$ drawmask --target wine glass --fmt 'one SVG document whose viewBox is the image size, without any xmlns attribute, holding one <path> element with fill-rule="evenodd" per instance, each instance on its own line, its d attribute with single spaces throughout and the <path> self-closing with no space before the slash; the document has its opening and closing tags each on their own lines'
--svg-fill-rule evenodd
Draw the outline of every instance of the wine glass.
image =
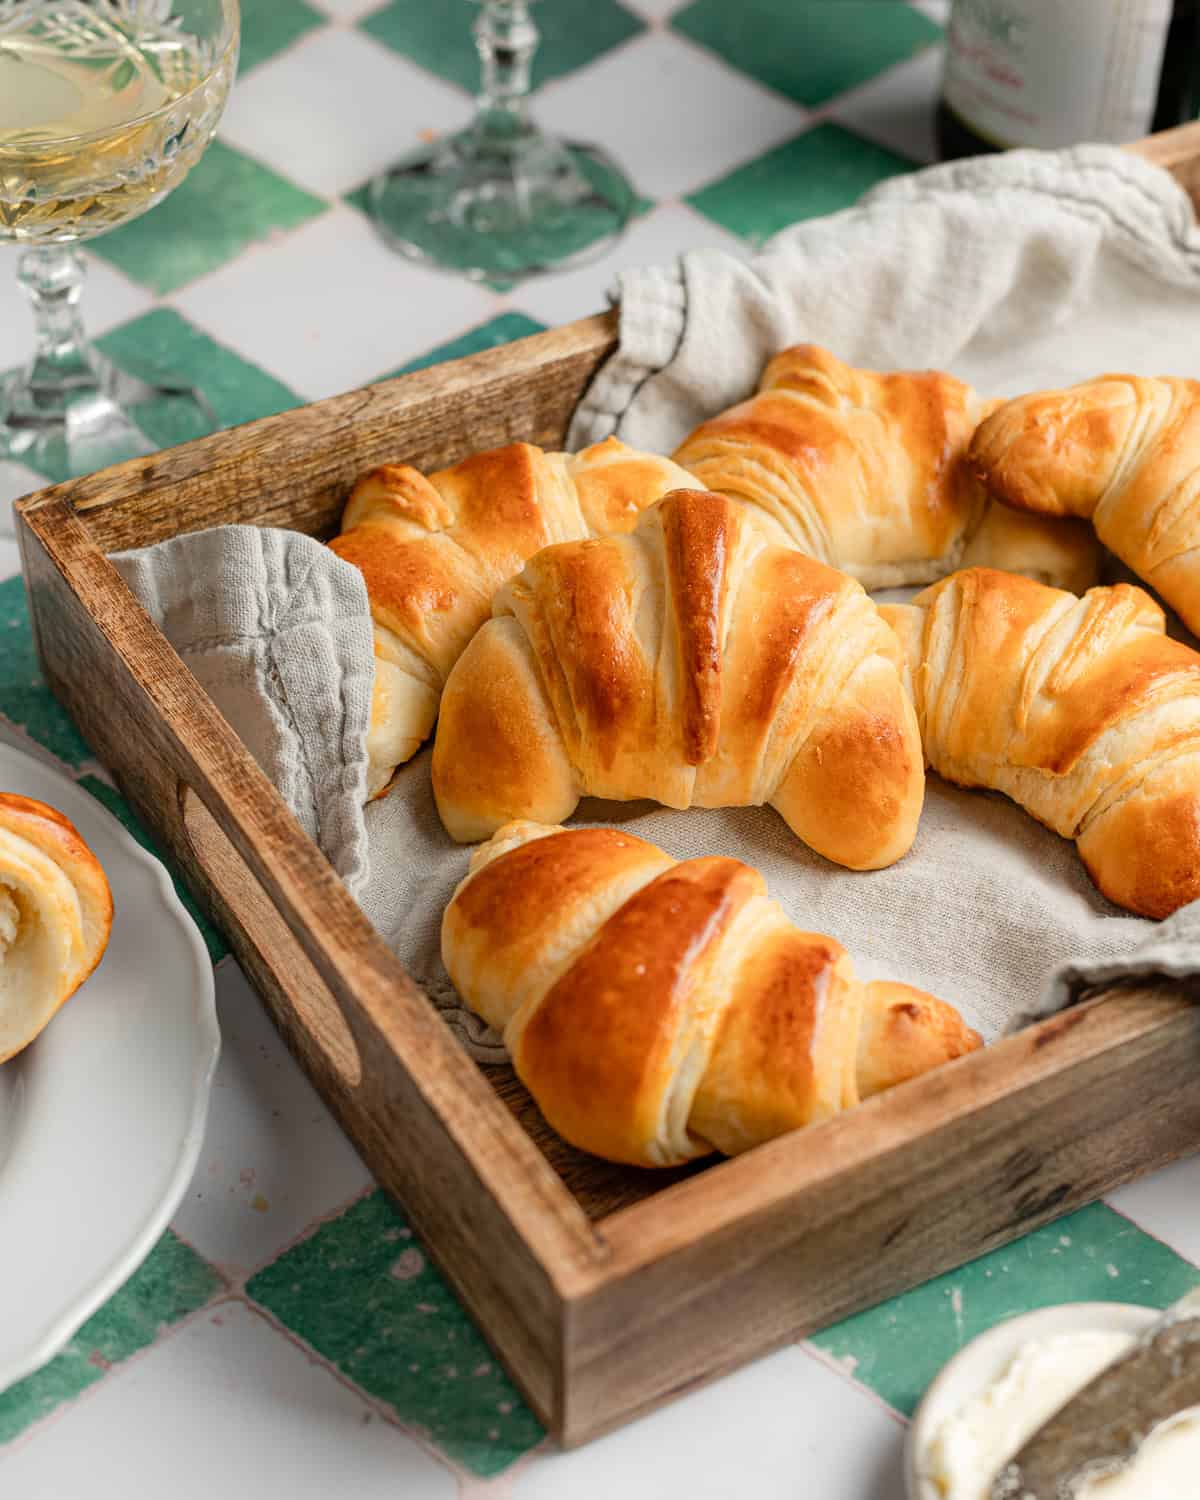
<svg viewBox="0 0 1200 1500">
<path fill-rule="evenodd" d="M 465 130 L 424 147 L 376 177 L 369 186 L 368 203 L 377 228 L 388 244 L 410 258 L 506 289 L 532 274 L 573 267 L 601 255 L 621 234 L 636 202 L 636 193 L 618 165 L 598 146 L 562 141 L 539 130 L 529 113 L 530 71 L 539 36 L 529 11 L 530 0 L 478 0 L 482 8 L 473 28 L 482 66 L 482 86 L 475 120 Z"/>
<path fill-rule="evenodd" d="M 0 241 L 27 247 L 18 262 L 18 277 L 31 302 L 36 329 L 34 357 L 23 369 L 0 379 L 0 458 L 16 459 L 57 477 L 85 472 L 122 458 L 153 452 L 157 446 L 139 427 L 138 413 L 151 406 L 169 410 L 173 430 L 190 436 L 210 432 L 218 425 L 202 395 L 183 387 L 155 386 L 117 368 L 87 341 L 78 309 L 85 269 L 76 245 L 148 211 L 179 183 L 205 150 L 221 117 L 238 62 L 239 0 L 0 0 Z"/>
</svg>

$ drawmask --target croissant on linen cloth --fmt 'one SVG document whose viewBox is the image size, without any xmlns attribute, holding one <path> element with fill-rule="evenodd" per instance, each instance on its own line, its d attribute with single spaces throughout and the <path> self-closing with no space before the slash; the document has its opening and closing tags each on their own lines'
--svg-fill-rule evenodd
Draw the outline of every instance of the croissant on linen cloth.
<svg viewBox="0 0 1200 1500">
<path fill-rule="evenodd" d="M 442 932 L 443 962 L 464 1001 L 502 1034 L 516 1070 L 552 1126 L 573 1145 L 612 1160 L 647 1166 L 670 1166 L 716 1149 L 729 1155 L 844 1111 L 865 1098 L 977 1048 L 982 1042 L 952 1007 L 904 984 L 859 981 L 846 951 L 831 937 L 800 931 L 768 895 L 760 872 L 731 857 L 706 857 L 677 862 L 651 843 L 612 828 L 561 829 L 522 821 L 507 826 L 473 855 L 469 872 L 446 909 Z"/>
<path fill-rule="evenodd" d="M 1028 395 L 1001 405 L 976 432 L 969 449 L 968 461 L 991 496 L 1034 515 L 1083 517 L 1092 521 L 1097 537 L 1176 610 L 1193 633 L 1200 633 L 1200 380 L 1109 375 L 1065 389 Z"/>
<path fill-rule="evenodd" d="M 443 824 L 458 841 L 481 840 L 515 818 L 561 823 L 584 794 L 619 800 L 650 798 L 673 808 L 772 805 L 805 844 L 851 869 L 890 865 L 910 848 L 923 802 L 924 768 L 917 724 L 903 681 L 900 645 L 858 582 L 792 549 L 771 545 L 747 509 L 717 495 L 677 490 L 641 516 L 636 532 L 542 550 L 496 598 L 493 616 L 464 651 L 446 683 L 433 754 L 433 789 Z"/>
<path fill-rule="evenodd" d="M 772 526 L 774 537 L 852 575 L 870 589 L 928 583 L 962 566 L 979 564 L 1008 569 L 1079 593 L 1097 580 L 1098 553 L 1094 539 L 1080 522 L 1019 514 L 991 503 L 963 459 L 976 426 L 995 405 L 949 374 L 934 371 L 880 373 L 849 367 L 817 345 L 800 345 L 783 351 L 767 364 L 756 395 L 700 425 L 673 456 L 705 488 L 754 505 Z"/>
<path fill-rule="evenodd" d="M 880 606 L 906 648 L 927 761 L 943 777 L 958 784 L 1002 791 L 1053 831 L 1073 840 L 1093 881 L 1109 900 L 1145 917 L 1162 918 L 1200 896 L 1200 654 L 1164 634 L 1164 612 L 1142 589 L 1124 584 L 1092 589 L 1081 598 L 997 570 L 973 569 L 956 573 L 920 593 L 911 603 Z"/>
<path fill-rule="evenodd" d="M 690 476 L 670 460 L 630 449 L 613 438 L 575 454 L 549 453 L 525 442 L 487 451 L 427 477 L 407 465 L 383 465 L 361 476 L 352 491 L 331 549 L 364 573 L 375 627 L 375 683 L 368 743 L 368 791 L 372 797 L 385 789 L 396 767 L 412 757 L 433 728 L 444 681 L 459 654 L 490 612 L 493 595 L 536 551 L 549 544 L 631 528 L 640 510 L 671 489 L 692 484 Z"/>
<path fill-rule="evenodd" d="M 108 943 L 113 911 L 109 885 L 100 864 L 69 820 L 39 801 L 0 792 L 0 1063 L 29 1044 L 98 965 Z"/>
</svg>

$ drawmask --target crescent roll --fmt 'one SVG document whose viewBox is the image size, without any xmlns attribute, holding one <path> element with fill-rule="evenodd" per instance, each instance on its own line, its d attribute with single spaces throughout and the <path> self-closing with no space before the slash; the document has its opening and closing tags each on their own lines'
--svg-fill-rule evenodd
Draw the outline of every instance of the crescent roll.
<svg viewBox="0 0 1200 1500">
<path fill-rule="evenodd" d="M 1200 381 L 1174 378 L 1152 379 L 1110 374 L 1066 389 L 1033 394 L 1005 403 L 984 422 L 971 441 L 968 460 L 991 496 L 1022 511 L 1043 516 L 1075 516 L 1090 519 L 1098 538 L 1173 606 L 1193 633 L 1200 633 Z"/>
<path fill-rule="evenodd" d="M 544 545 L 632 528 L 640 511 L 671 489 L 692 484 L 690 476 L 670 460 L 631 449 L 613 438 L 576 454 L 548 453 L 526 442 L 484 452 L 428 477 L 405 465 L 385 465 L 364 474 L 354 486 L 342 518 L 342 533 L 330 543 L 334 552 L 360 569 L 366 582 L 375 628 L 375 683 L 368 743 L 368 791 L 373 797 L 385 789 L 396 767 L 412 757 L 432 729 L 445 679 L 466 644 L 489 615 L 494 592 Z"/>
<path fill-rule="evenodd" d="M 1030 516 L 1018 519 L 992 505 L 963 460 L 975 427 L 994 405 L 961 381 L 937 371 L 880 373 L 849 367 L 817 345 L 797 345 L 769 361 L 755 396 L 700 425 L 674 454 L 702 486 L 758 507 L 780 540 L 852 575 L 870 589 L 926 583 L 965 565 L 988 565 L 1020 572 L 1080 592 L 1096 580 L 1098 553 L 1094 540 L 1080 523 Z"/>
<path fill-rule="evenodd" d="M 1074 841 L 1090 875 L 1105 897 L 1135 913 L 1159 919 L 1200 896 L 1200 654 L 1164 634 L 1164 612 L 1143 590 L 1127 585 L 1095 588 L 1080 597 L 991 569 L 962 570 L 925 590 L 909 604 L 880 607 L 904 644 L 910 664 L 912 689 L 929 765 L 951 782 L 1003 791 L 1050 829 Z"/>
<path fill-rule="evenodd" d="M 867 1097 L 975 1049 L 982 1042 L 952 1007 L 906 985 L 858 980 L 847 952 L 833 938 L 800 931 L 768 896 L 761 873 L 735 859 L 715 856 L 677 862 L 645 840 L 608 828 L 562 829 L 524 822 L 507 826 L 478 851 L 445 913 L 442 932 L 443 963 L 464 1001 L 502 1034 L 516 1070 L 553 1128 L 575 1146 L 611 1160 L 652 1167 L 670 1166 L 713 1151 L 735 1154 L 848 1109 Z"/>
<path fill-rule="evenodd" d="M 771 545 L 744 506 L 701 491 L 675 491 L 641 517 L 635 533 L 544 549 L 496 597 L 493 616 L 460 657 L 447 681 L 433 754 L 433 787 L 441 819 L 454 839 L 483 839 L 517 817 L 561 823 L 584 794 L 620 800 L 650 798 L 674 808 L 773 805 L 801 840 L 830 859 L 852 868 L 875 868 L 895 862 L 912 844 L 923 799 L 924 775 L 918 728 L 902 681 L 899 644 L 857 582 L 793 550 Z"/>
<path fill-rule="evenodd" d="M 100 864 L 69 820 L 41 802 L 0 792 L 0 1063 L 29 1044 L 98 965 L 108 943 L 113 911 L 109 885 Z"/>
</svg>

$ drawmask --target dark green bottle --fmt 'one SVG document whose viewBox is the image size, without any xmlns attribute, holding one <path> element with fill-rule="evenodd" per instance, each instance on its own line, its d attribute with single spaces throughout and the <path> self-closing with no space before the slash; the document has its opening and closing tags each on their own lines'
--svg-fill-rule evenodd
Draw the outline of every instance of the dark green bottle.
<svg viewBox="0 0 1200 1500">
<path fill-rule="evenodd" d="M 938 141 L 944 158 L 978 154 L 1016 146 L 1059 147 L 1086 141 L 1124 142 L 1200 117 L 1200 0 L 978 0 L 955 0 L 948 32 L 945 77 L 937 114 Z"/>
</svg>

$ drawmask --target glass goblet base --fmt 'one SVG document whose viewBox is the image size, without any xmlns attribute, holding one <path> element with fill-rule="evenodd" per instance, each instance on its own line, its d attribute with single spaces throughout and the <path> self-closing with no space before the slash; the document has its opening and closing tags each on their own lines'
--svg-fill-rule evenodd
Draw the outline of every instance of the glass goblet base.
<svg viewBox="0 0 1200 1500">
<path fill-rule="evenodd" d="M 602 255 L 620 237 L 636 204 L 636 193 L 619 167 L 601 148 L 589 144 L 565 142 L 537 133 L 497 143 L 475 126 L 414 153 L 375 178 L 368 188 L 368 204 L 377 229 L 389 246 L 411 259 L 505 289 L 531 276 L 584 264 Z"/>
<path fill-rule="evenodd" d="M 84 474 L 126 459 L 148 455 L 162 448 L 215 432 L 219 425 L 210 405 L 199 392 L 187 387 L 154 384 L 118 367 L 90 345 L 82 348 L 66 369 L 59 363 L 47 371 L 43 360 L 0 379 L 0 459 L 12 459 L 57 480 Z"/>
</svg>

